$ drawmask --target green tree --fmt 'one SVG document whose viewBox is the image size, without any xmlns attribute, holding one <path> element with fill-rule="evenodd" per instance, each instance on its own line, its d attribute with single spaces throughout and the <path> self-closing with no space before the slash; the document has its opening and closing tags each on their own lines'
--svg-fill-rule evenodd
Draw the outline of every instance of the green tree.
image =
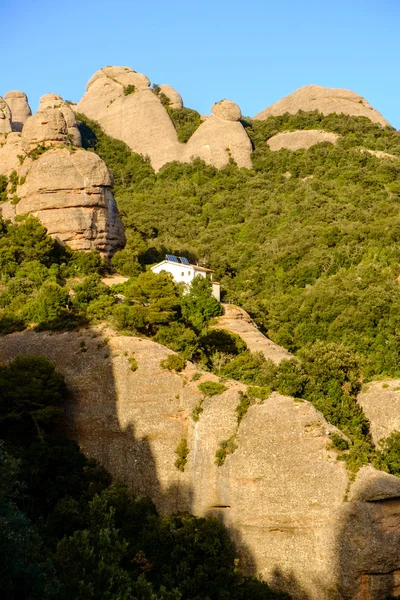
<svg viewBox="0 0 400 600">
<path fill-rule="evenodd" d="M 185 320 L 193 326 L 196 331 L 200 332 L 211 318 L 221 315 L 223 311 L 221 305 L 212 295 L 212 285 L 207 279 L 197 275 L 192 281 L 189 293 L 184 295 L 181 301 L 182 311 L 182 315 Z"/>
</svg>

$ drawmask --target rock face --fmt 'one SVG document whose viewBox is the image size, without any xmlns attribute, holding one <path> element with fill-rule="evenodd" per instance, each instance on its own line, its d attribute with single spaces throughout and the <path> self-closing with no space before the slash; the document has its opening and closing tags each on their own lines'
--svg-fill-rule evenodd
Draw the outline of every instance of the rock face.
<svg viewBox="0 0 400 600">
<path fill-rule="evenodd" d="M 54 94 L 47 94 L 41 98 L 39 108 L 37 112 L 26 120 L 22 130 L 22 136 L 27 142 L 36 144 L 43 142 L 62 142 L 72 144 L 75 146 L 81 146 L 81 137 L 77 125 L 75 114 L 71 108 L 65 103 L 61 97 Z"/>
<path fill-rule="evenodd" d="M 12 131 L 11 126 L 11 112 L 8 106 L 2 97 L 0 95 L 0 134 L 8 133 Z"/>
<path fill-rule="evenodd" d="M 38 217 L 50 235 L 69 245 L 75 250 L 86 250 L 98 249 L 104 256 L 108 256 L 119 247 L 123 247 L 124 241 L 123 228 L 111 189 L 112 185 L 112 178 L 104 162 L 96 154 L 80 149 L 56 148 L 47 151 L 31 164 L 27 172 L 25 183 L 18 188 L 19 202 L 16 206 L 16 214 L 31 214 Z"/>
<path fill-rule="evenodd" d="M 217 319 L 215 323 L 215 328 L 224 329 L 240 336 L 246 344 L 248 348 L 251 352 L 262 352 L 266 359 L 272 360 L 276 365 L 285 359 L 289 360 L 294 357 L 285 349 L 272 341 L 261 333 L 246 311 L 235 305 L 227 304 L 223 304 L 224 314 Z"/>
<path fill-rule="evenodd" d="M 77 128 L 75 114 L 67 104 L 56 94 L 42 96 L 38 112 L 26 120 L 21 133 L 10 133 L 0 151 L 0 174 L 8 175 L 15 170 L 21 182 L 16 191 L 17 203 L 3 203 L 0 210 L 4 219 L 24 214 L 31 214 L 39 218 L 51 236 L 70 245 L 75 250 L 87 251 L 97 249 L 107 259 L 117 250 L 124 246 L 125 240 L 122 223 L 112 193 L 112 177 L 105 164 L 96 154 L 80 149 L 81 138 Z M 37 155 L 38 146 L 42 153 Z"/>
<path fill-rule="evenodd" d="M 173 88 L 166 84 L 164 84 L 160 86 L 160 91 L 167 97 L 170 102 L 170 107 L 175 109 L 179 109 L 183 108 L 183 103 L 182 98 L 178 92 Z"/>
<path fill-rule="evenodd" d="M 267 144 L 272 151 L 278 151 L 282 149 L 294 150 L 303 149 L 307 149 L 316 144 L 323 142 L 327 142 L 335 144 L 340 136 L 332 132 L 316 130 L 300 130 L 295 131 L 279 133 L 272 137 L 267 142 Z"/>
<path fill-rule="evenodd" d="M 386 382 L 372 382 L 367 384 L 367 389 L 359 394 L 357 400 L 370 422 L 372 438 L 375 444 L 379 444 L 380 440 L 387 437 L 394 431 L 400 431 L 400 379 L 394 379 Z"/>
<path fill-rule="evenodd" d="M 215 114 L 198 128 L 187 144 L 180 143 L 174 125 L 165 108 L 156 94 L 149 87 L 150 83 L 147 77 L 126 67 L 106 67 L 95 73 L 88 83 L 85 94 L 77 106 L 77 111 L 98 122 L 107 134 L 123 141 L 135 152 L 149 156 L 153 167 L 158 170 L 168 162 L 175 161 L 188 162 L 197 156 L 209 163 L 221 168 L 227 164 L 231 155 L 240 167 L 250 167 L 251 142 L 239 120 L 240 116 L 240 108 L 230 101 L 223 101 L 221 108 L 215 105 Z M 182 99 L 172 87 L 163 85 L 160 90 L 171 100 L 173 108 L 182 108 Z"/>
<path fill-rule="evenodd" d="M 26 94 L 20 91 L 10 91 L 5 94 L 5 100 L 10 109 L 12 117 L 12 130 L 18 132 L 22 131 L 22 128 L 28 117 L 32 114 L 31 111 Z"/>
<path fill-rule="evenodd" d="M 189 414 L 201 398 L 197 384 L 206 379 L 216 379 L 214 375 L 203 373 L 199 381 L 191 381 L 195 369 L 189 362 L 183 374 L 175 374 L 160 368 L 160 361 L 172 352 L 146 339 L 115 335 L 111 330 L 87 330 L 58 334 L 26 332 L 0 337 L 0 360 L 10 360 L 19 354 L 37 354 L 47 356 L 65 376 L 71 393 L 67 407 L 69 428 L 87 454 L 98 459 L 118 478 L 127 482 L 137 494 L 149 494 L 162 512 L 189 511 L 197 515 L 216 516 L 226 525 L 240 552 L 241 567 L 254 574 L 260 574 L 273 585 L 289 590 L 295 599 L 324 600 L 382 600 L 389 594 L 399 594 L 400 560 L 397 549 L 400 542 L 400 479 L 364 466 L 350 486 L 344 464 L 337 459 L 329 444 L 330 434 L 336 431 L 308 402 L 298 402 L 275 393 L 262 404 L 252 405 L 242 421 L 236 438 L 237 448 L 219 468 L 215 463 L 215 453 L 221 441 L 226 440 L 235 432 L 238 391 L 246 389 L 241 384 L 227 381 L 228 390 L 221 395 L 205 399 L 199 421 L 194 422 Z M 190 451 L 184 473 L 175 468 L 175 450 L 182 438 L 186 438 Z M 138 371 L 130 371 L 129 357 L 134 355 L 138 363 Z M 80 352 L 83 339 L 88 352 Z M 104 344 L 103 336 L 109 338 L 108 346 Z"/>
<path fill-rule="evenodd" d="M 256 115 L 254 119 L 264 120 L 271 116 L 281 115 L 287 112 L 291 114 L 296 114 L 299 110 L 306 111 L 312 111 L 317 110 L 325 115 L 336 113 L 341 113 L 356 116 L 363 116 L 368 118 L 372 121 L 384 126 L 390 125 L 388 121 L 361 96 L 349 90 L 337 88 L 327 88 L 316 85 L 310 85 L 298 89 L 293 93 L 285 97 Z"/>
</svg>

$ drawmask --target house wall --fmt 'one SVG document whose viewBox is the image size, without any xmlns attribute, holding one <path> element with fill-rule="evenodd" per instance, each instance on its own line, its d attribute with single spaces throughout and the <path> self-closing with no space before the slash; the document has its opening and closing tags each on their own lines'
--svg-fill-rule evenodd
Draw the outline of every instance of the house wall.
<svg viewBox="0 0 400 600">
<path fill-rule="evenodd" d="M 150 268 L 154 273 L 160 273 L 161 271 L 165 271 L 172 274 L 174 279 L 177 283 L 182 282 L 190 284 L 194 277 L 199 275 L 206 278 L 206 272 L 201 271 L 197 271 L 191 266 L 167 261 L 163 261 L 163 262 Z"/>
</svg>

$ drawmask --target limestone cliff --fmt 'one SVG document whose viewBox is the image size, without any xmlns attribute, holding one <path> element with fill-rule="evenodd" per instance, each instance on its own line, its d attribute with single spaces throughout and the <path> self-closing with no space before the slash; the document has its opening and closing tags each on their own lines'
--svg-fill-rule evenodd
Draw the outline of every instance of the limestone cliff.
<svg viewBox="0 0 400 600">
<path fill-rule="evenodd" d="M 250 141 L 243 127 L 239 121 L 241 115 L 239 107 L 232 102 L 225 100 L 213 106 L 213 116 L 202 124 L 186 144 L 180 143 L 173 123 L 167 111 L 159 98 L 150 87 L 149 79 L 127 67 L 105 67 L 95 73 L 88 83 L 85 94 L 76 107 L 77 111 L 98 122 L 107 134 L 123 141 L 135 152 L 149 156 L 153 167 L 158 171 L 165 163 L 175 161 L 188 162 L 197 156 L 209 163 L 221 168 L 229 162 L 230 155 L 237 162 L 238 166 L 251 168 L 250 154 L 252 149 Z M 159 90 L 171 101 L 171 108 L 182 108 L 182 98 L 171 86 L 162 85 Z"/>
<path fill-rule="evenodd" d="M 191 380 L 196 368 L 189 363 L 182 375 L 161 369 L 160 363 L 171 351 L 146 339 L 116 335 L 110 330 L 87 329 L 83 331 L 58 334 L 26 332 L 0 337 L 0 360 L 12 360 L 18 353 L 46 355 L 65 376 L 71 393 L 67 407 L 69 428 L 87 454 L 100 460 L 116 477 L 126 481 L 137 494 L 149 494 L 162 512 L 190 511 L 197 515 L 215 515 L 225 523 L 239 549 L 242 567 L 279 587 L 290 590 L 294 598 L 316 600 L 383 600 L 388 593 L 398 593 L 400 560 L 397 550 L 400 539 L 400 480 L 366 466 L 360 471 L 354 483 L 350 485 L 344 464 L 337 461 L 335 452 L 330 449 L 330 434 L 336 431 L 309 403 L 274 394 L 262 404 L 253 404 L 241 423 L 236 440 L 237 448 L 220 467 L 215 464 L 215 454 L 220 442 L 229 438 L 236 429 L 235 409 L 241 384 L 227 381 L 228 390 L 219 396 L 204 399 L 201 417 L 196 423 L 189 415 L 201 398 L 197 383 L 216 377 L 202 372 L 199 381 Z M 176 446 L 185 437 L 190 450 L 184 473 L 174 467 Z M 133 373 L 128 362 L 133 355 L 139 368 Z"/>
<path fill-rule="evenodd" d="M 14 195 L 10 193 L 10 202 L 3 203 L 0 207 L 3 218 L 12 218 L 25 214 L 31 214 L 38 217 L 51 236 L 70 245 L 72 249 L 86 251 L 97 249 L 105 257 L 109 257 L 126 243 L 123 228 L 112 192 L 112 177 L 105 164 L 95 153 L 81 149 L 81 139 L 74 112 L 60 96 L 49 94 L 42 97 L 37 113 L 26 118 L 21 133 L 10 133 L 0 141 L 0 174 L 9 176 L 14 170 L 19 182 Z"/>
<path fill-rule="evenodd" d="M 260 120 L 266 119 L 270 116 L 282 115 L 285 113 L 295 114 L 299 111 L 312 111 L 317 110 L 323 114 L 328 115 L 334 113 L 341 113 L 354 116 L 363 116 L 383 126 L 390 125 L 388 121 L 361 96 L 354 92 L 349 90 L 337 88 L 328 88 L 316 85 L 309 85 L 300 88 L 257 114 L 253 119 Z"/>
<path fill-rule="evenodd" d="M 307 149 L 316 144 L 324 142 L 327 142 L 335 144 L 340 136 L 332 132 L 317 130 L 297 130 L 299 131 L 282 132 L 271 137 L 267 142 L 269 148 L 273 151 L 278 151 L 284 148 L 290 150 Z"/>
</svg>

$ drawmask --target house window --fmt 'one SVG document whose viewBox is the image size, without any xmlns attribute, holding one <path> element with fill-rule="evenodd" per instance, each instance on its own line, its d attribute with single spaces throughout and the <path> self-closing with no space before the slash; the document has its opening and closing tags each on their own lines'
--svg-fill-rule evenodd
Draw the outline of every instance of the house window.
<svg viewBox="0 0 400 600">
<path fill-rule="evenodd" d="M 184 272 L 182 272 L 181 275 L 184 276 Z"/>
</svg>

